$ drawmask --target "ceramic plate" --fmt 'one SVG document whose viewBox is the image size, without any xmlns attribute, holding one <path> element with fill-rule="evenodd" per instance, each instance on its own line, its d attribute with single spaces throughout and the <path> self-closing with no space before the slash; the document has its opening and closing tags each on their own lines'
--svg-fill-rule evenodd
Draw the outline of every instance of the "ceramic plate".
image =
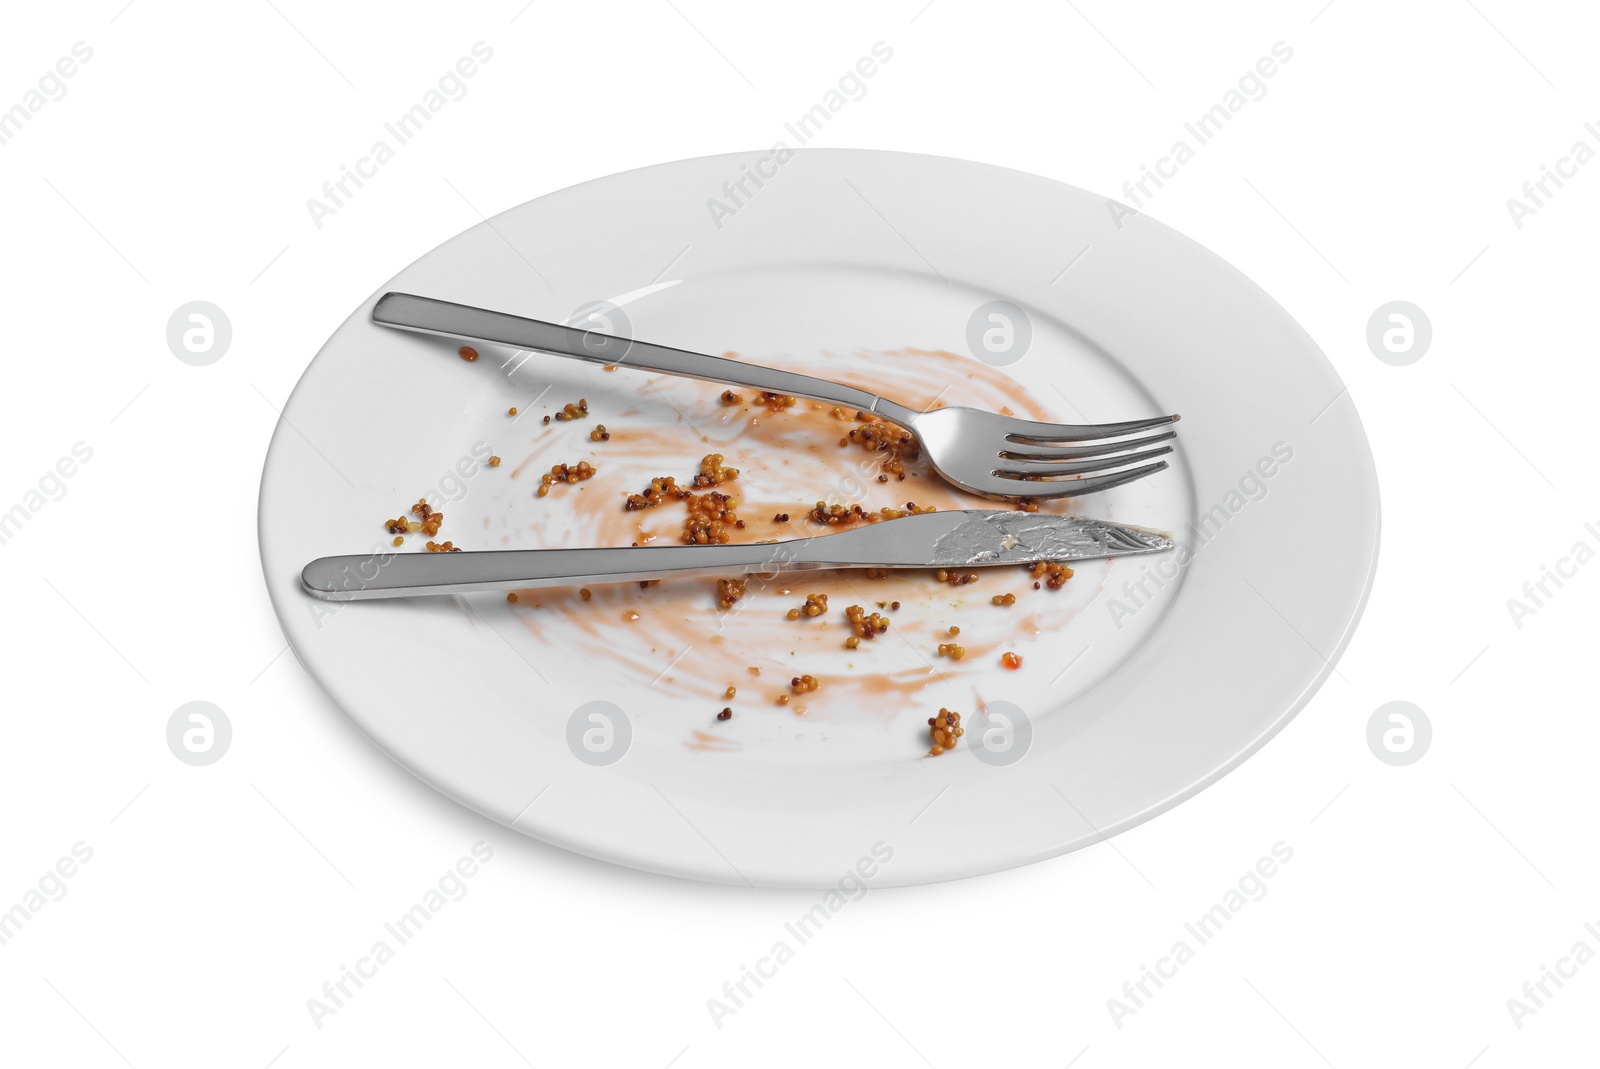
<svg viewBox="0 0 1600 1069">
<path fill-rule="evenodd" d="M 1259 749 L 1311 697 L 1346 644 L 1368 593 L 1378 548 L 1379 502 L 1371 455 L 1347 392 L 1312 340 L 1259 288 L 1202 247 L 1141 215 L 1116 218 L 1104 199 L 1050 180 L 981 164 L 886 152 L 809 149 L 786 159 L 762 153 L 693 159 L 607 177 L 530 201 L 460 234 L 407 267 L 352 313 L 312 361 L 285 408 L 265 465 L 260 502 L 260 551 L 274 606 L 299 660 L 356 724 L 394 759 L 451 798 L 533 837 L 619 864 L 700 879 L 765 886 L 829 886 L 866 857 L 877 885 L 960 878 L 1048 858 L 1109 837 L 1186 799 Z M 1182 413 L 1171 470 L 1111 493 L 1046 506 L 1174 532 L 1182 548 L 1170 556 L 1083 562 L 1059 591 L 1012 567 L 955 587 L 924 573 L 876 580 L 859 573 L 759 582 L 725 610 L 712 580 L 501 595 L 332 604 L 305 597 L 297 573 L 318 555 L 422 552 L 421 532 L 396 549 L 383 525 L 425 497 L 445 518 L 436 538 L 470 550 L 673 541 L 683 531 L 683 504 L 627 512 L 624 500 L 660 475 L 688 483 L 709 453 L 735 468 L 739 542 L 825 531 L 805 516 L 816 505 L 981 507 L 907 459 L 902 473 L 849 437 L 854 415 L 805 402 L 772 411 L 750 392 L 724 405 L 720 386 L 489 348 L 469 363 L 447 342 L 373 326 L 372 301 L 392 288 L 846 380 L 915 407 L 963 403 L 1059 423 Z M 962 713 L 967 733 L 955 751 L 929 757 L 928 719 L 944 707 Z M 887 615 L 889 631 L 846 650 L 848 605 Z M 593 465 L 594 477 L 536 493 L 552 464 Z M 823 616 L 788 620 L 809 593 L 829 597 Z M 783 700 L 797 675 L 816 676 L 819 689 Z M 549 420 L 583 398 L 587 417 Z M 950 641 L 966 649 L 959 661 L 936 652 Z"/>
</svg>

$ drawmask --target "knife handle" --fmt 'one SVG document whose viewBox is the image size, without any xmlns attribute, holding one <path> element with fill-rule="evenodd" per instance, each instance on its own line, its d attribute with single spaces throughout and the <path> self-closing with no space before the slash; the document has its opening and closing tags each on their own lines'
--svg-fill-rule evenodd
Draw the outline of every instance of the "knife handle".
<svg viewBox="0 0 1600 1069">
<path fill-rule="evenodd" d="M 346 601 L 678 578 L 762 574 L 853 566 L 852 555 L 812 552 L 818 542 L 833 543 L 833 550 L 852 540 L 840 535 L 822 539 L 798 539 L 750 545 L 730 545 L 546 549 L 433 553 L 384 553 L 322 557 L 305 565 L 301 578 L 306 593 L 323 600 Z"/>
</svg>

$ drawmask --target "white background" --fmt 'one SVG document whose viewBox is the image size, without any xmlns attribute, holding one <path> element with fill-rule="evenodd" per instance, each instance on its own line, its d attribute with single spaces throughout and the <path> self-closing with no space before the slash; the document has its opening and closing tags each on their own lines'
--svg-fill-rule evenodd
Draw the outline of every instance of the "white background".
<svg viewBox="0 0 1600 1069">
<path fill-rule="evenodd" d="M 1586 965 L 1518 1028 L 1506 1003 L 1600 924 L 1593 658 L 1600 565 L 1584 567 L 1518 628 L 1506 605 L 1600 521 L 1593 476 L 1595 244 L 1600 163 L 1587 165 L 1519 229 L 1505 203 L 1600 121 L 1592 8 L 1473 0 L 1193 4 L 816 2 L 785 7 L 711 0 L 345 5 L 107 0 L 11 9 L 0 43 L 0 107 L 10 107 L 79 40 L 94 56 L 0 151 L 7 354 L 0 509 L 12 507 L 80 440 L 94 455 L 0 552 L 6 602 L 0 909 L 18 901 L 78 841 L 94 855 L 0 952 L 0 1061 L 93 1066 L 439 1064 L 1096 1066 L 1178 1064 L 1489 1066 L 1591 1062 L 1600 964 Z M 841 915 L 738 1014 L 715 1027 L 706 1007 L 816 896 L 694 884 L 614 869 L 524 839 L 442 800 L 364 742 L 286 654 L 255 560 L 255 499 L 261 461 L 280 406 L 313 353 L 349 310 L 398 268 L 481 217 L 574 182 L 664 160 L 767 146 L 880 39 L 895 56 L 815 143 L 918 151 L 999 163 L 1115 195 L 1280 40 L 1294 59 L 1146 208 L 1236 264 L 1297 316 L 1347 380 L 1376 452 L 1386 507 L 1379 576 L 1363 623 L 1334 677 L 1278 738 L 1214 788 L 1106 846 L 960 884 L 873 893 Z M 479 839 L 496 851 L 469 889 L 320 1029 L 305 1004 Z M 339 213 L 314 227 L 305 202 L 480 39 L 495 59 Z M 1280 840 L 1295 854 L 1223 932 L 1119 1028 L 1107 1005 Z M 217 703 L 233 721 L 232 749 L 210 768 L 180 764 L 164 741 L 172 710 L 195 698 Z M 212 367 L 180 364 L 165 345 L 168 315 L 195 298 L 217 303 L 233 321 L 232 348 Z M 1433 346 L 1414 366 L 1381 364 L 1364 340 L 1373 309 L 1395 298 L 1417 303 L 1433 321 Z M 1390 768 L 1367 749 L 1367 718 L 1396 698 L 1426 710 L 1434 741 L 1417 764 Z"/>
</svg>

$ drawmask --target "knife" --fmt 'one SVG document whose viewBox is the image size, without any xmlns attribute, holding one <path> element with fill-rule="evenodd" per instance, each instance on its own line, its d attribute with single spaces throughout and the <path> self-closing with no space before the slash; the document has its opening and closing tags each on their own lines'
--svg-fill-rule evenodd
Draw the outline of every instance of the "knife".
<svg viewBox="0 0 1600 1069">
<path fill-rule="evenodd" d="M 449 553 L 383 553 L 322 557 L 306 565 L 301 576 L 305 592 L 321 600 L 342 601 L 467 593 L 678 578 L 861 568 L 968 568 L 1126 556 L 1171 550 L 1176 543 L 1166 534 L 1099 520 L 1015 511 L 959 510 L 925 513 L 880 522 L 837 533 L 753 544 L 511 550 Z"/>
</svg>

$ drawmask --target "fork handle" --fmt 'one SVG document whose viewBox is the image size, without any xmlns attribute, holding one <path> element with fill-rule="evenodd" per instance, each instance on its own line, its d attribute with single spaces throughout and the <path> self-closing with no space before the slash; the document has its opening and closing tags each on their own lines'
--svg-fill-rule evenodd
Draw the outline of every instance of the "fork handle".
<svg viewBox="0 0 1600 1069">
<path fill-rule="evenodd" d="M 371 318 L 378 324 L 415 332 L 544 352 L 611 366 L 619 365 L 810 399 L 875 414 L 906 426 L 916 412 L 866 391 L 810 376 L 509 314 L 405 293 L 388 292 L 375 303 Z"/>
</svg>

